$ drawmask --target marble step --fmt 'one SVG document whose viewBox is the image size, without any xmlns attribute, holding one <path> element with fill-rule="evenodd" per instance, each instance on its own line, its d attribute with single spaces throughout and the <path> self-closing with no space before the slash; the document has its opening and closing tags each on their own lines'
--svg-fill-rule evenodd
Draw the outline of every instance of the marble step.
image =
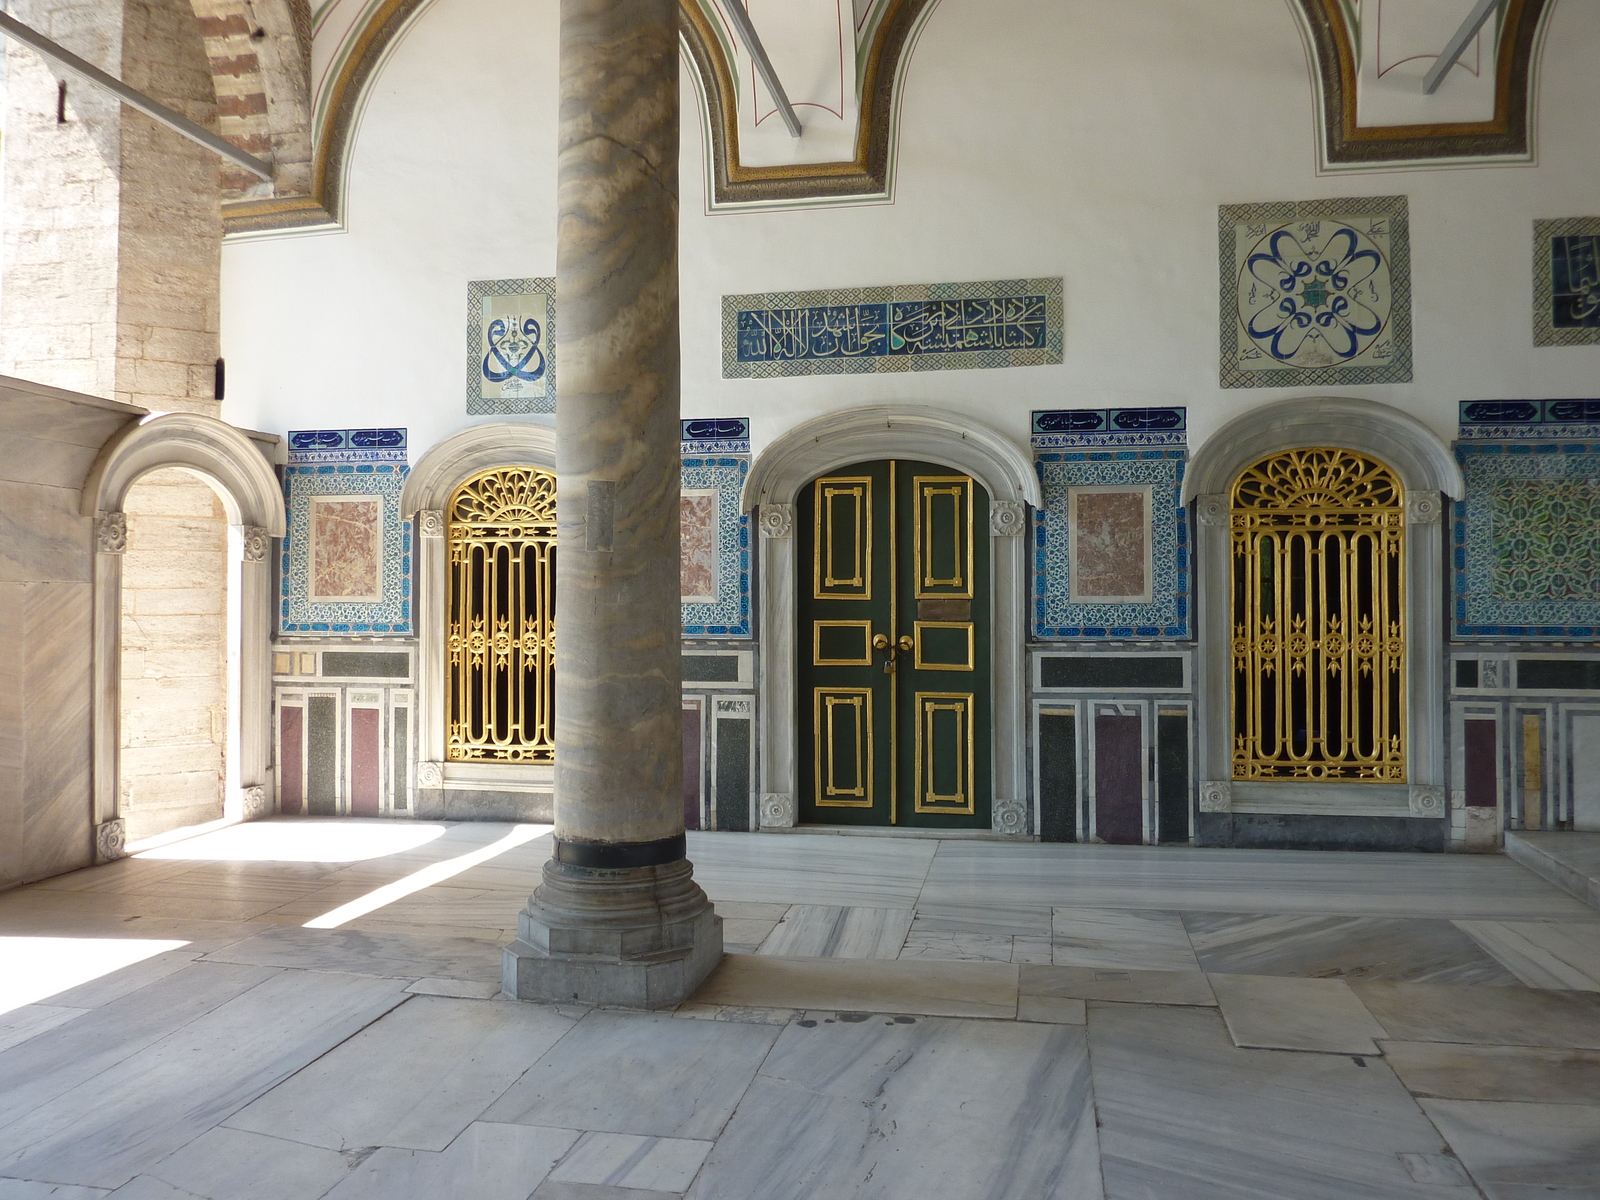
<svg viewBox="0 0 1600 1200">
<path fill-rule="evenodd" d="M 1506 832 L 1505 851 L 1508 856 L 1591 906 L 1600 908 L 1600 833 L 1560 831 L 1556 832 Z"/>
</svg>

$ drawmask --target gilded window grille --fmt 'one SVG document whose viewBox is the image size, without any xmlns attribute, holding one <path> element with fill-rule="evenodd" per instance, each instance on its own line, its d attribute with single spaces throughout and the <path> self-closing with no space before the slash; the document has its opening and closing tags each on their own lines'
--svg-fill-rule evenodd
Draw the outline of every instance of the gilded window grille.
<svg viewBox="0 0 1600 1200">
<path fill-rule="evenodd" d="M 1403 782 L 1407 778 L 1405 729 L 1404 490 L 1393 470 L 1374 459 L 1344 449 L 1299 449 L 1269 456 L 1244 471 L 1233 486 L 1231 518 L 1233 778 Z"/>
<path fill-rule="evenodd" d="M 548 472 L 518 467 L 486 471 L 463 484 L 450 499 L 447 530 L 449 581 L 447 648 L 447 758 L 452 761 L 552 762 L 554 757 L 554 698 L 556 527 L 556 477 Z"/>
</svg>

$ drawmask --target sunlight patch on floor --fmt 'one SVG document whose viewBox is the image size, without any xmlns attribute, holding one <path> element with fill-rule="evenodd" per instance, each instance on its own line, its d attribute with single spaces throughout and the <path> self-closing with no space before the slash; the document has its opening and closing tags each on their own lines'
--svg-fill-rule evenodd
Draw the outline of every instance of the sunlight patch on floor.
<svg viewBox="0 0 1600 1200">
<path fill-rule="evenodd" d="M 310 862 L 325 863 L 362 861 L 413 850 L 445 835 L 447 827 L 439 824 L 374 820 L 323 819 L 307 821 L 265 821 L 240 824 L 135 854 L 140 859 L 211 861 Z"/>
<path fill-rule="evenodd" d="M 161 940 L 0 936 L 0 1014 L 43 1000 L 167 951 L 175 950 L 189 944 L 181 940 Z"/>
</svg>

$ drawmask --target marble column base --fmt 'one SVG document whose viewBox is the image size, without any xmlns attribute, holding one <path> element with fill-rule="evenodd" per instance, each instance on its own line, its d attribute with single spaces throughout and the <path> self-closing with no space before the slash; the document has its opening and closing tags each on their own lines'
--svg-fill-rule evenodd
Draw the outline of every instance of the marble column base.
<svg viewBox="0 0 1600 1200">
<path fill-rule="evenodd" d="M 522 1000 L 604 1005 L 645 1009 L 668 1007 L 684 1002 L 720 962 L 723 954 L 722 921 L 693 877 L 693 866 L 686 860 L 661 865 L 617 870 L 586 868 L 551 860 L 544 867 L 544 881 L 519 917 L 519 938 L 504 950 L 503 985 L 506 994 Z"/>
</svg>

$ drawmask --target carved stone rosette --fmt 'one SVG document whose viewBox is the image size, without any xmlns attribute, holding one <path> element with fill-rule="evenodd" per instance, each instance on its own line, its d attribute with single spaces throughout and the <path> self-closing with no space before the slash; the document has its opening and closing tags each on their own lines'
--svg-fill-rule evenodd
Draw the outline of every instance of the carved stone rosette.
<svg viewBox="0 0 1600 1200">
<path fill-rule="evenodd" d="M 796 809 L 792 794 L 770 793 L 761 795 L 760 808 L 760 823 L 762 828 L 793 828 L 796 823 Z"/>
<path fill-rule="evenodd" d="M 265 527 L 247 525 L 242 527 L 243 543 L 243 562 L 266 562 L 270 548 L 270 533 Z"/>
<path fill-rule="evenodd" d="M 1428 785 L 1412 784 L 1409 790 L 1409 810 L 1412 817 L 1431 818 L 1442 818 L 1445 814 L 1445 788 L 1438 785 Z"/>
<path fill-rule="evenodd" d="M 761 505 L 758 525 L 762 538 L 787 538 L 792 535 L 794 512 L 794 506 L 790 504 L 771 503 Z"/>
<path fill-rule="evenodd" d="M 124 818 L 114 818 L 95 826 L 95 850 L 97 862 L 110 862 L 125 856 L 126 828 Z"/>
<path fill-rule="evenodd" d="M 445 517 L 442 510 L 419 510 L 416 515 L 415 526 L 419 536 L 429 538 L 443 538 L 446 533 Z"/>
<path fill-rule="evenodd" d="M 1027 832 L 1027 810 L 1025 801 L 1018 799 L 1003 799 L 997 798 L 992 801 L 991 812 L 992 819 L 991 823 L 993 832 L 1011 835 L 1021 835 Z"/>
<path fill-rule="evenodd" d="M 125 552 L 127 543 L 126 514 L 120 511 L 102 512 L 96 520 L 95 527 L 96 548 L 98 553 L 120 555 Z"/>
<path fill-rule="evenodd" d="M 1232 802 L 1232 780 L 1222 780 L 1220 781 L 1203 781 L 1199 788 L 1199 812 L 1223 813 L 1231 812 Z"/>
<path fill-rule="evenodd" d="M 1405 494 L 1405 505 L 1406 521 L 1408 525 L 1429 524 L 1438 524 L 1441 520 L 1443 504 L 1440 493 L 1435 491 L 1413 490 Z"/>
<path fill-rule="evenodd" d="M 428 761 L 419 761 L 416 765 L 416 787 L 420 789 L 441 789 L 443 785 L 442 768 L 441 763 Z"/>
<path fill-rule="evenodd" d="M 1209 494 L 1197 497 L 1195 504 L 1196 517 L 1201 525 L 1212 526 L 1226 526 L 1230 524 L 1231 516 L 1231 507 L 1228 496 L 1224 494 Z"/>
<path fill-rule="evenodd" d="M 265 787 L 260 784 L 247 786 L 242 789 L 243 811 L 243 819 L 247 821 L 256 820 L 272 815 L 272 807 Z"/>
<path fill-rule="evenodd" d="M 1024 533 L 1025 517 L 1025 505 L 1019 501 L 999 500 L 990 500 L 990 533 L 995 536 L 1020 536 Z"/>
</svg>

